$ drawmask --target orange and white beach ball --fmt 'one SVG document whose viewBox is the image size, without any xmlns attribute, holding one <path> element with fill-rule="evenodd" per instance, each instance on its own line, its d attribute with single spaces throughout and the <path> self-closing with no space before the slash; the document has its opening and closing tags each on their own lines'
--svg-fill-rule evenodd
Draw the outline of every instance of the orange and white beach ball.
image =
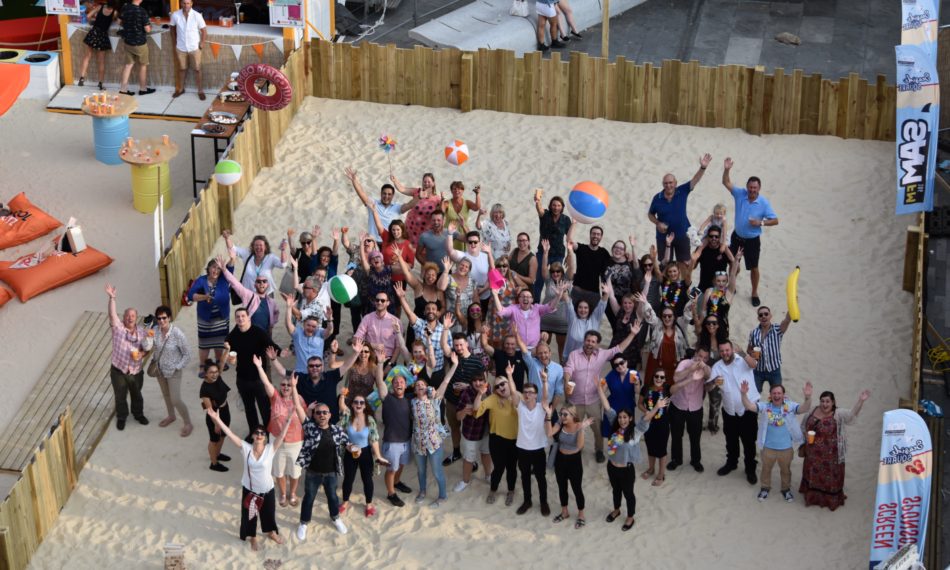
<svg viewBox="0 0 950 570">
<path fill-rule="evenodd" d="M 464 163 L 469 157 L 469 151 L 467 145 L 460 141 L 454 141 L 445 147 L 445 156 L 447 161 L 452 164 L 458 166 Z"/>
</svg>

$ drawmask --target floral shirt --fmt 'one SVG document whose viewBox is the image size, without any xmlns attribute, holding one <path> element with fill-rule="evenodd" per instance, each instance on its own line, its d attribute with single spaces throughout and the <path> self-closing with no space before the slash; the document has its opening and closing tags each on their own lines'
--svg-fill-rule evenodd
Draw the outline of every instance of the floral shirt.
<svg viewBox="0 0 950 570">
<path fill-rule="evenodd" d="M 562 213 L 556 223 L 552 215 L 549 210 L 545 210 L 544 215 L 540 217 L 540 224 L 539 231 L 540 235 L 539 246 L 539 251 L 544 252 L 540 247 L 540 240 L 548 240 L 550 244 L 549 259 L 555 258 L 564 259 L 566 251 L 564 239 L 572 223 L 571 218 Z M 539 258 L 543 257 L 539 254 Z"/>
<path fill-rule="evenodd" d="M 489 243 L 492 249 L 492 255 L 495 260 L 507 255 L 510 251 L 511 246 L 510 231 L 507 220 L 503 220 L 504 229 L 499 229 L 492 220 L 482 222 L 481 236 L 483 241 Z"/>
<path fill-rule="evenodd" d="M 161 357 L 158 364 L 163 376 L 167 378 L 171 377 L 175 372 L 184 368 L 190 360 L 191 354 L 187 339 L 182 331 L 172 324 L 168 333 L 163 337 L 160 327 L 154 327 L 154 354 Z"/>
<path fill-rule="evenodd" d="M 501 342 L 508 333 L 510 329 L 510 319 L 502 316 L 496 313 L 494 303 L 490 303 L 489 322 L 492 328 L 490 337 L 493 341 L 497 341 Z M 518 288 L 510 279 L 506 279 L 504 287 L 498 291 L 499 299 L 503 307 L 507 307 L 515 301 Z"/>
<path fill-rule="evenodd" d="M 412 440 L 413 450 L 417 455 L 427 455 L 441 448 L 443 439 L 445 435 L 444 429 L 440 421 L 440 412 L 441 398 L 433 399 L 435 391 L 429 387 L 429 398 L 424 400 L 415 399 L 411 400 L 413 428 Z"/>
</svg>

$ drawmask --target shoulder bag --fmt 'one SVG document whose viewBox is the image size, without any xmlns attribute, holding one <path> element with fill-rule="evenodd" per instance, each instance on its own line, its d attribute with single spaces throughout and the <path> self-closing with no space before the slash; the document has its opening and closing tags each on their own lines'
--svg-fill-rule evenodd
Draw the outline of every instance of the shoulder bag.
<svg viewBox="0 0 950 570">
<path fill-rule="evenodd" d="M 163 345 L 162 349 L 157 356 L 153 357 L 148 366 L 146 372 L 148 376 L 153 378 L 157 377 L 160 371 L 159 365 L 160 359 L 166 347 L 167 347 L 168 339 L 167 336 Z M 169 333 L 169 337 L 171 334 L 174 326 L 170 326 Z M 160 328 L 158 334 L 162 334 Z"/>
<path fill-rule="evenodd" d="M 511 7 L 509 12 L 511 16 L 522 17 L 526 18 L 529 14 L 527 4 L 524 0 L 513 0 L 513 3 Z"/>
<path fill-rule="evenodd" d="M 242 301 L 240 296 L 237 292 L 234 287 L 230 287 L 230 291 L 231 303 L 234 306 L 242 306 Z M 243 279 L 247 269 L 248 260 L 244 260 L 242 273 L 239 282 L 243 284 Z"/>
<path fill-rule="evenodd" d="M 247 456 L 245 461 L 249 479 L 249 493 L 244 498 L 243 503 L 243 507 L 249 511 L 249 519 L 252 520 L 256 517 L 258 512 L 262 509 L 264 502 L 264 497 L 253 492 L 252 480 L 249 468 L 249 459 L 253 451 L 250 451 Z"/>
</svg>

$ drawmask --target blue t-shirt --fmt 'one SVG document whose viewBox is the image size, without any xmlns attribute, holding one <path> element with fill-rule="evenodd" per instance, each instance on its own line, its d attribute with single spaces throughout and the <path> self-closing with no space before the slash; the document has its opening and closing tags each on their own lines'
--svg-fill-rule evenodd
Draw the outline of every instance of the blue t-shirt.
<svg viewBox="0 0 950 570">
<path fill-rule="evenodd" d="M 733 193 L 735 204 L 735 219 L 734 230 L 739 237 L 746 239 L 752 239 L 762 234 L 762 226 L 750 226 L 749 221 L 750 217 L 761 220 L 777 218 L 768 200 L 759 195 L 755 202 L 750 203 L 748 199 L 748 191 L 744 188 L 733 185 Z"/>
<path fill-rule="evenodd" d="M 792 440 L 787 425 L 774 426 L 767 421 L 766 424 L 767 432 L 766 430 L 765 447 L 775 450 L 784 450 L 792 447 Z M 778 418 L 782 416 L 782 406 L 775 406 L 770 402 L 766 405 L 771 409 L 773 417 Z M 786 421 L 795 421 L 794 415 L 791 415 Z"/>
<path fill-rule="evenodd" d="M 606 385 L 609 391 L 608 401 L 612 410 L 618 412 L 624 408 L 628 408 L 636 414 L 637 408 L 638 393 L 635 387 L 631 382 L 631 376 L 636 377 L 636 371 L 628 371 L 627 377 L 621 378 L 619 373 L 612 369 L 605 377 Z M 612 422 L 604 421 L 602 424 L 602 436 L 609 437 L 612 431 L 611 426 Z"/>
<path fill-rule="evenodd" d="M 369 199 L 375 206 L 378 215 L 384 228 L 388 229 L 389 225 L 401 215 L 401 210 L 402 204 L 394 202 L 385 207 L 380 201 L 373 199 Z M 372 211 L 367 206 L 369 234 L 378 242 L 383 242 L 378 232 Z"/>
<path fill-rule="evenodd" d="M 253 315 L 251 315 L 251 324 L 260 328 L 265 331 L 269 331 L 270 327 L 270 317 L 267 300 L 262 298 L 257 309 Z"/>
<path fill-rule="evenodd" d="M 307 362 L 310 358 L 315 356 L 323 358 L 324 345 L 323 328 L 318 328 L 313 337 L 307 337 L 301 322 L 301 326 L 296 327 L 293 337 L 293 341 L 296 358 L 295 367 L 295 371 L 299 374 L 304 373 L 308 373 Z"/>
<path fill-rule="evenodd" d="M 685 237 L 690 224 L 686 211 L 687 199 L 691 189 L 691 182 L 687 182 L 676 187 L 672 200 L 666 200 L 663 190 L 655 195 L 650 206 L 649 213 L 668 226 L 667 232 L 673 232 L 677 238 Z M 657 226 L 656 237 L 658 241 L 665 240 L 665 234 L 661 233 Z"/>
<path fill-rule="evenodd" d="M 549 398 L 549 403 L 552 401 L 555 395 L 559 395 L 564 402 L 563 366 L 552 361 L 547 366 Z M 530 356 L 529 353 L 524 360 L 528 370 L 528 381 L 537 387 L 539 394 L 539 401 L 543 394 L 543 385 L 541 379 L 540 374 L 544 366 L 538 359 Z"/>
</svg>

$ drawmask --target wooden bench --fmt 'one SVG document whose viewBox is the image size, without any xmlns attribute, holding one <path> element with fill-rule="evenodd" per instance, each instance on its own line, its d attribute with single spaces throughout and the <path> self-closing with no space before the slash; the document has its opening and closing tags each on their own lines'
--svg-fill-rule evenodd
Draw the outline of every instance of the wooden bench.
<svg viewBox="0 0 950 570">
<path fill-rule="evenodd" d="M 110 376 L 112 340 L 107 313 L 87 311 L 83 314 L 10 424 L 0 438 L 0 470 L 22 472 L 39 442 L 43 440 L 60 413 L 69 406 L 71 410 L 76 454 L 75 464 L 81 467 L 105 431 L 116 410 Z"/>
</svg>

